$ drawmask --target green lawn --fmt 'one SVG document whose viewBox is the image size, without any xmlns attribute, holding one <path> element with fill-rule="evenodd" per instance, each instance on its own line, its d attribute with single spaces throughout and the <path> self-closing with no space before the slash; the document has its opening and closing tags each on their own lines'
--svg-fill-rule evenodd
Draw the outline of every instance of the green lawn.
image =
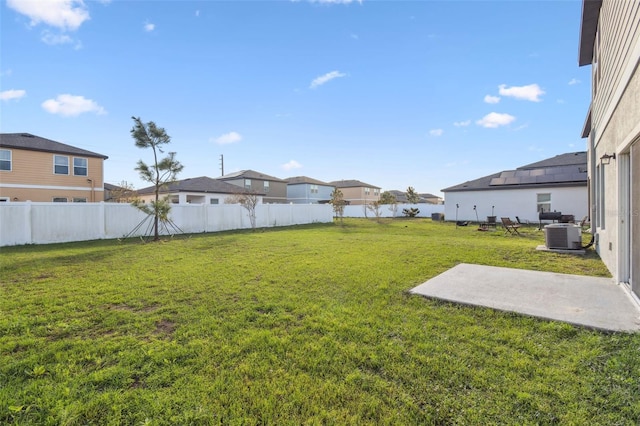
<svg viewBox="0 0 640 426">
<path fill-rule="evenodd" d="M 137 240 L 1 248 L 0 253 L 0 424 L 108 425 L 259 424 L 278 425 L 323 424 L 637 424 L 640 420 L 640 335 L 609 334 L 488 309 L 454 305 L 406 293 L 409 289 L 462 262 L 608 277 L 606 268 L 592 250 L 584 257 L 535 251 L 544 234 L 530 227 L 521 238 L 501 232 L 478 232 L 474 226 L 456 229 L 453 224 L 421 219 L 372 220 L 346 219 L 343 223 L 177 237 L 169 241 L 144 244 Z"/>
</svg>

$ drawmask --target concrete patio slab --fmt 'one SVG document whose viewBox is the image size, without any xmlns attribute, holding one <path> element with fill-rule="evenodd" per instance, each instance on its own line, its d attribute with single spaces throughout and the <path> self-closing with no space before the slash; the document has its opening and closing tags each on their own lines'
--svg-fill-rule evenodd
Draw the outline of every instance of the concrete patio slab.
<svg viewBox="0 0 640 426">
<path fill-rule="evenodd" d="M 410 290 L 411 293 L 457 303 L 487 307 L 552 320 L 556 320 L 590 328 L 611 331 L 636 332 L 640 331 L 640 306 L 626 289 L 607 278 L 574 275 L 467 264 L 459 264 L 453 268 Z"/>
</svg>

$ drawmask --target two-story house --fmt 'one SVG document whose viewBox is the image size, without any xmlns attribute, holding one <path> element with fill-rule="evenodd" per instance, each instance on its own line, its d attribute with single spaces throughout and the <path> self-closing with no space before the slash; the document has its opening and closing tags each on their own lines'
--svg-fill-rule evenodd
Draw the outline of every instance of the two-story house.
<svg viewBox="0 0 640 426">
<path fill-rule="evenodd" d="M 615 279 L 631 290 L 636 297 L 640 297 L 640 72 L 640 1 L 603 0 L 583 0 L 579 52 L 579 66 L 591 65 L 592 80 L 590 109 L 581 136 L 587 138 L 590 212 L 595 248 Z"/>
<path fill-rule="evenodd" d="M 380 200 L 380 192 L 381 188 L 376 186 L 372 185 L 356 180 L 340 180 L 329 182 L 329 184 L 337 188 L 342 192 L 344 200 L 349 202 L 352 205 L 359 205 L 368 204 L 372 202 Z"/>
<path fill-rule="evenodd" d="M 244 170 L 233 173 L 227 174 L 216 179 L 241 187 L 257 194 L 264 194 L 263 203 L 288 203 L 287 198 L 287 182 L 282 179 L 251 170 Z"/>
<path fill-rule="evenodd" d="M 326 203 L 331 199 L 331 195 L 335 187 L 327 183 L 305 176 L 294 177 L 286 178 L 287 186 L 287 197 L 288 201 L 294 204 L 315 204 L 323 202 Z"/>
<path fill-rule="evenodd" d="M 2 133 L 0 137 L 0 201 L 69 202 L 96 202 L 103 201 L 103 163 L 107 156 L 75 147 L 27 133 Z"/>
</svg>

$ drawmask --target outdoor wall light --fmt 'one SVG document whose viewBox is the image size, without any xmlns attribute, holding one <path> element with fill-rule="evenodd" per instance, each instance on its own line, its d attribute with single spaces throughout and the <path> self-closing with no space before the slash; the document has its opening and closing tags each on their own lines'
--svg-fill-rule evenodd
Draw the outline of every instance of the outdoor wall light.
<svg viewBox="0 0 640 426">
<path fill-rule="evenodd" d="M 609 164 L 611 159 L 616 159 L 616 155 L 615 153 L 611 154 L 606 154 L 606 153 L 600 157 L 600 160 L 602 164 L 607 165 Z"/>
</svg>

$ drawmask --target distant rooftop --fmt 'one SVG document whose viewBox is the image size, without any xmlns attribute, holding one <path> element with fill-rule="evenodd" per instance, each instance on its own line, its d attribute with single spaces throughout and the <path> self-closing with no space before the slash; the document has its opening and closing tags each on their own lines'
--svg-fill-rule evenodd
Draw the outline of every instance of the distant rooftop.
<svg viewBox="0 0 640 426">
<path fill-rule="evenodd" d="M 358 180 L 338 180 L 340 181 L 335 181 L 329 182 L 329 184 L 338 188 L 364 187 L 366 187 L 380 189 L 380 187 L 379 187 L 362 182 Z"/>
<path fill-rule="evenodd" d="M 294 177 L 291 177 L 284 179 L 287 183 L 292 185 L 295 184 L 311 184 L 327 186 L 333 186 L 323 181 L 322 181 L 305 176 L 298 176 Z"/>
<path fill-rule="evenodd" d="M 189 178 L 172 182 L 162 189 L 162 193 L 186 192 L 213 193 L 234 194 L 247 192 L 244 188 L 239 186 L 205 176 L 200 177 Z M 136 191 L 141 195 L 154 193 L 155 189 L 154 185 Z M 262 193 L 257 194 L 262 196 Z"/>
<path fill-rule="evenodd" d="M 215 179 L 222 180 L 232 180 L 241 178 L 246 179 L 250 179 L 270 181 L 279 182 L 285 182 L 284 180 L 279 178 L 264 174 L 256 171 L 250 170 L 242 170 L 237 172 L 226 174 L 223 176 L 218 177 Z"/>
<path fill-rule="evenodd" d="M 535 187 L 564 186 L 585 186 L 587 182 L 587 152 L 574 152 L 556 156 L 548 159 L 526 165 L 513 170 L 509 170 L 496 173 L 443 189 L 443 192 L 490 190 Z"/>
</svg>

